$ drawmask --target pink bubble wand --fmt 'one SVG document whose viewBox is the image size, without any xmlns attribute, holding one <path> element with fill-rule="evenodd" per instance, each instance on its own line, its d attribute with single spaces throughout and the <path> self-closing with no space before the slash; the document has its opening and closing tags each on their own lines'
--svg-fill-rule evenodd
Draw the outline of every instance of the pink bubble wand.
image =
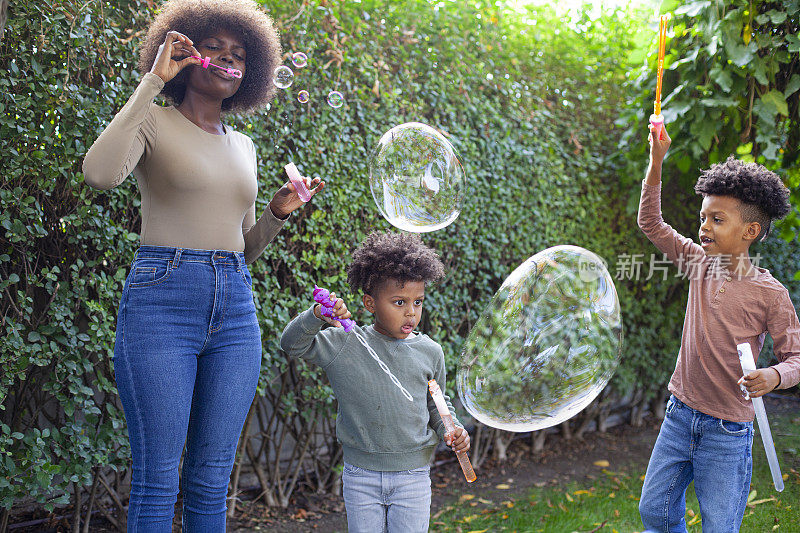
<svg viewBox="0 0 800 533">
<path fill-rule="evenodd" d="M 206 69 L 210 66 L 215 67 L 226 72 L 229 75 L 235 78 L 242 78 L 242 73 L 240 70 L 229 67 L 225 67 L 210 63 L 210 56 L 203 57 L 195 55 L 190 56 L 197 59 L 200 59 L 202 60 L 201 66 Z"/>
</svg>

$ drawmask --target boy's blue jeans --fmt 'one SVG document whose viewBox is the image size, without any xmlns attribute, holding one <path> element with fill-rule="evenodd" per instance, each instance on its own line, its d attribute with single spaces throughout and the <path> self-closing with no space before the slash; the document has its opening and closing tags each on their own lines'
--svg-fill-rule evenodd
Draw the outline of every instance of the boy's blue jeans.
<svg viewBox="0 0 800 533">
<path fill-rule="evenodd" d="M 345 463 L 342 477 L 343 485 L 343 495 L 345 503 L 349 533 L 424 533 L 428 531 L 430 513 L 431 497 L 430 466 L 426 466 L 418 469 L 390 472 L 368 470 Z"/>
<path fill-rule="evenodd" d="M 129 532 L 171 532 L 174 509 L 179 487 L 179 463 L 186 444 L 182 472 L 183 532 L 221 533 L 225 531 L 227 489 L 239 437 L 256 389 L 261 363 L 261 341 L 251 289 L 251 279 L 242 253 L 142 246 L 137 253 L 125 283 L 119 309 L 114 354 L 115 376 L 127 423 L 132 455 L 132 483 L 127 523 Z"/>
<path fill-rule="evenodd" d="M 686 532 L 685 511 L 685 493 L 690 482 L 694 479 L 696 494 L 698 498 L 704 533 L 738 532 L 742 521 L 750 486 L 752 463 L 753 424 L 727 421 L 707 415 L 688 406 L 672 395 L 667 404 L 665 415 L 647 470 L 639 506 L 640 514 L 646 530 L 667 533 Z"/>
</svg>

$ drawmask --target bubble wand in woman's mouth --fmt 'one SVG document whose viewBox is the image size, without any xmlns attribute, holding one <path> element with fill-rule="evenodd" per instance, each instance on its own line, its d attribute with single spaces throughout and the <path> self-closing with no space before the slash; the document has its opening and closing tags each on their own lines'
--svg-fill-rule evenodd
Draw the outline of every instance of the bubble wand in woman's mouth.
<svg viewBox="0 0 800 533">
<path fill-rule="evenodd" d="M 235 78 L 242 78 L 242 73 L 240 70 L 229 67 L 225 67 L 210 63 L 210 57 L 206 56 L 205 59 L 198 55 L 192 55 L 193 58 L 202 60 L 201 66 L 206 69 L 210 66 L 215 67 L 224 71 L 229 75 Z"/>
</svg>

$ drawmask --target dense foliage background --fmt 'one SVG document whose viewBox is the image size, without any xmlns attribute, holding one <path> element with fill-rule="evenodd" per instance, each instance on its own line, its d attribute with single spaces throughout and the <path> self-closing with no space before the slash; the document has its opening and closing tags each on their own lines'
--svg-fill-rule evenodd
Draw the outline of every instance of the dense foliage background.
<svg viewBox="0 0 800 533">
<path fill-rule="evenodd" d="M 652 107 L 655 37 L 652 13 L 618 10 L 592 19 L 587 13 L 561 17 L 544 8 L 512 8 L 499 3 L 408 0 L 262 2 L 279 24 L 286 53 L 304 50 L 311 62 L 262 114 L 228 119 L 254 139 L 260 155 L 259 213 L 280 184 L 279 169 L 288 161 L 329 181 L 325 193 L 291 220 L 251 270 L 265 353 L 260 392 L 248 423 L 258 428 L 253 441 L 244 438 L 235 476 L 247 458 L 271 504 L 283 505 L 298 486 L 335 490 L 338 455 L 330 421 L 335 405 L 323 375 L 315 368 L 289 361 L 278 351 L 277 336 L 291 317 L 309 304 L 314 281 L 359 302 L 346 288 L 344 270 L 352 249 L 370 230 L 389 228 L 376 210 L 368 186 L 368 154 L 383 132 L 401 122 L 420 121 L 444 130 L 460 153 L 471 191 L 457 222 L 424 238 L 443 255 L 449 276 L 430 292 L 422 329 L 443 345 L 452 377 L 463 340 L 486 302 L 514 267 L 542 248 L 567 243 L 586 247 L 606 259 L 614 276 L 636 255 L 644 259 L 640 278 L 618 280 L 625 330 L 624 358 L 610 386 L 594 406 L 562 428 L 564 434 L 603 422 L 614 408 L 625 408 L 634 424 L 646 409 L 659 404 L 678 349 L 687 285 L 674 274 L 646 279 L 653 249 L 636 227 L 635 210 L 646 161 L 646 121 Z M 138 240 L 139 198 L 133 179 L 104 194 L 84 186 L 80 161 L 90 145 L 136 87 L 135 48 L 157 6 L 152 0 L 95 1 L 22 0 L 11 4 L 0 50 L 0 317 L 0 485 L 1 531 L 9 522 L 11 509 L 34 501 L 48 509 L 68 503 L 90 517 L 93 504 L 113 520 L 99 494 L 122 510 L 130 449 L 111 369 L 117 301 Z M 706 0 L 666 3 L 664 10 L 674 12 L 665 80 L 665 112 L 674 143 L 665 172 L 665 216 L 684 233 L 694 235 L 697 201 L 690 189 L 698 170 L 735 152 L 777 170 L 795 190 L 798 186 L 799 1 Z M 796 294 L 796 214 L 779 228 L 784 240 L 759 245 L 763 263 Z M 279 461 L 284 447 L 295 446 L 289 467 L 308 459 L 308 448 L 324 444 L 312 474 L 297 474 Z M 476 456 L 503 445 L 495 431 L 476 439 Z M 346 105 L 337 111 L 324 102 L 333 88 L 345 93 Z M 301 88 L 311 92 L 311 103 L 299 104 L 294 97 Z"/>
</svg>

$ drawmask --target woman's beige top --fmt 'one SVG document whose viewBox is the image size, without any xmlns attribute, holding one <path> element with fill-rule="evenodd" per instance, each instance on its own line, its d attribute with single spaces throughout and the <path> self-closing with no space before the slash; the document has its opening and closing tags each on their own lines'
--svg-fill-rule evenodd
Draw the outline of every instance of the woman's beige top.
<svg viewBox="0 0 800 533">
<path fill-rule="evenodd" d="M 85 156 L 83 167 L 86 183 L 95 188 L 106 190 L 121 184 L 131 172 L 136 177 L 141 194 L 141 245 L 147 245 L 212 250 L 244 251 L 246 263 L 254 262 L 280 230 L 284 221 L 276 218 L 268 206 L 256 222 L 257 160 L 255 146 L 250 138 L 227 127 L 223 135 L 212 134 L 200 128 L 173 107 L 162 107 L 152 102 L 164 86 L 163 79 L 152 73 L 146 73 L 128 101 L 94 143 Z"/>
</svg>

